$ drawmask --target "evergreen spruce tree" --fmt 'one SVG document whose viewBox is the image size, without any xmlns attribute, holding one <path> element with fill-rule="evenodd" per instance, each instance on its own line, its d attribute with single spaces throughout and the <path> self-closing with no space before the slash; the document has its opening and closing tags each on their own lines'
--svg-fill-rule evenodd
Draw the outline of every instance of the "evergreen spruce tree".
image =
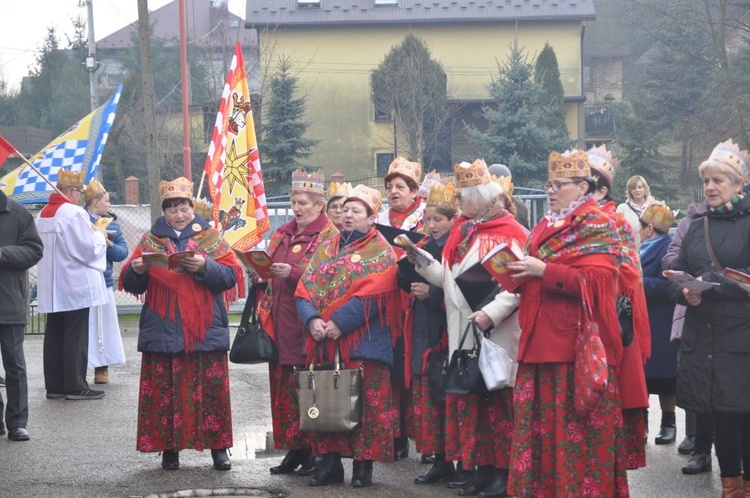
<svg viewBox="0 0 750 498">
<path fill-rule="evenodd" d="M 262 129 L 262 139 L 259 145 L 263 166 L 264 178 L 280 183 L 288 188 L 292 172 L 303 165 L 298 160 L 309 157 L 319 141 L 303 137 L 309 125 L 302 120 L 306 109 L 306 98 L 296 97 L 298 78 L 290 74 L 293 65 L 287 57 L 281 57 L 277 67 L 277 72 L 270 82 L 270 100 L 265 110 L 266 121 Z"/>
<path fill-rule="evenodd" d="M 563 151 L 570 147 L 571 141 L 565 131 L 551 128 L 549 124 L 548 107 L 540 102 L 543 88 L 533 80 L 533 66 L 528 61 L 522 49 L 514 43 L 504 65 L 498 64 L 498 76 L 487 86 L 494 102 L 483 108 L 483 115 L 490 125 L 485 132 L 473 126 L 467 126 L 466 131 L 468 138 L 488 164 L 496 162 L 506 164 L 513 173 L 515 185 L 540 186 L 547 179 L 547 159 L 552 150 Z"/>
<path fill-rule="evenodd" d="M 547 126 L 553 130 L 557 130 L 567 134 L 567 130 L 563 105 L 564 101 L 564 90 L 560 77 L 560 73 L 556 55 L 553 48 L 546 42 L 543 50 L 540 52 L 536 60 L 534 70 L 534 82 L 541 86 L 541 92 L 539 101 L 540 105 L 547 108 L 543 116 L 547 118 Z"/>
</svg>

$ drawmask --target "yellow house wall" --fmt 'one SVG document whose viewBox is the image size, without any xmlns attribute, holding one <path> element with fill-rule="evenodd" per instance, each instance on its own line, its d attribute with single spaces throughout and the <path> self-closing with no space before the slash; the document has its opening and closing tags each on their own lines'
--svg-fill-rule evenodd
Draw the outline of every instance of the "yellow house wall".
<svg viewBox="0 0 750 498">
<path fill-rule="evenodd" d="M 310 123 L 306 137 L 322 140 L 306 163 L 323 169 L 326 177 L 339 170 L 350 179 L 374 174 L 376 153 L 393 151 L 392 124 L 374 123 L 370 93 L 370 75 L 393 46 L 398 45 L 407 34 L 411 33 L 425 40 L 434 59 L 440 62 L 448 75 L 448 98 L 462 100 L 486 100 L 490 98 L 486 86 L 497 73 L 497 62 L 504 63 L 515 35 L 531 61 L 547 42 L 555 49 L 566 96 L 581 97 L 581 27 L 579 22 L 528 22 L 517 27 L 513 24 L 444 24 L 401 26 L 287 28 L 260 33 L 261 53 L 270 63 L 266 65 L 271 73 L 274 68 L 273 61 L 283 54 L 294 62 L 294 71 L 299 80 L 299 94 L 307 97 L 307 110 L 304 120 Z M 573 138 L 579 135 L 579 104 L 566 104 L 567 126 Z"/>
</svg>

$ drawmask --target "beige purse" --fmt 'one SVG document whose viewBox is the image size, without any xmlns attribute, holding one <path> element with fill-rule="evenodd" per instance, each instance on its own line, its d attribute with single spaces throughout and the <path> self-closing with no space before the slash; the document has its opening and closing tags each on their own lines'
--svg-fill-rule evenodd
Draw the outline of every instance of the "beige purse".
<svg viewBox="0 0 750 498">
<path fill-rule="evenodd" d="M 333 369 L 329 367 L 317 367 L 312 362 L 308 370 L 296 371 L 297 390 L 300 412 L 300 431 L 317 433 L 340 432 L 353 430 L 361 422 L 362 404 L 362 369 L 341 369 L 340 352 L 337 344 Z"/>
</svg>

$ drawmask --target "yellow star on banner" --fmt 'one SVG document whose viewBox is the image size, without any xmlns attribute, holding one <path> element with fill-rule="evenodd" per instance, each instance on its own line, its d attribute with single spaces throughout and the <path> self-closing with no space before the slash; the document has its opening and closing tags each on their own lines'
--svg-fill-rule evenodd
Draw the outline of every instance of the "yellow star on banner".
<svg viewBox="0 0 750 498">
<path fill-rule="evenodd" d="M 247 165 L 250 159 L 249 153 L 237 155 L 236 144 L 233 140 L 226 156 L 224 169 L 225 173 L 225 180 L 229 182 L 229 193 L 233 192 L 235 183 L 239 182 L 242 187 L 249 192 L 249 187 L 246 178 L 251 175 Z"/>
</svg>

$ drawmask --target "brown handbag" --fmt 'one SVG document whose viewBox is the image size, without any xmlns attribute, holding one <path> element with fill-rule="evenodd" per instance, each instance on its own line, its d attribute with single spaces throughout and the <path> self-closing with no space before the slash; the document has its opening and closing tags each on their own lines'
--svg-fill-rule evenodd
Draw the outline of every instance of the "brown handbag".
<svg viewBox="0 0 750 498">
<path fill-rule="evenodd" d="M 316 368 L 314 362 L 311 362 L 309 369 L 296 372 L 297 391 L 300 413 L 300 431 L 317 433 L 340 432 L 353 430 L 361 422 L 362 404 L 362 383 L 363 373 L 361 369 L 350 369 L 342 368 L 339 348 L 337 343 L 333 369 Z"/>
</svg>

